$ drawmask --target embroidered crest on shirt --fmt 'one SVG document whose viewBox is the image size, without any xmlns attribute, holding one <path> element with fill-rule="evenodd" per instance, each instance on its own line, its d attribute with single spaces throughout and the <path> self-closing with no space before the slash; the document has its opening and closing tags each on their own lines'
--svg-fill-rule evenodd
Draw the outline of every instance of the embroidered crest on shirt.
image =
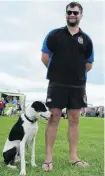
<svg viewBox="0 0 105 176">
<path fill-rule="evenodd" d="M 81 44 L 83 44 L 83 38 L 82 37 L 78 37 L 78 42 Z"/>
</svg>

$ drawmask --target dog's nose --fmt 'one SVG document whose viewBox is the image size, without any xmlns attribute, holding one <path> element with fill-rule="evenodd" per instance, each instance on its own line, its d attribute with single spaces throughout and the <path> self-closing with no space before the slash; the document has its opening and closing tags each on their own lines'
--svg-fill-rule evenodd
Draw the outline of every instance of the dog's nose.
<svg viewBox="0 0 105 176">
<path fill-rule="evenodd" d="M 53 116 L 51 112 L 50 111 L 48 117 L 49 115 L 49 119 L 50 118 Z"/>
</svg>

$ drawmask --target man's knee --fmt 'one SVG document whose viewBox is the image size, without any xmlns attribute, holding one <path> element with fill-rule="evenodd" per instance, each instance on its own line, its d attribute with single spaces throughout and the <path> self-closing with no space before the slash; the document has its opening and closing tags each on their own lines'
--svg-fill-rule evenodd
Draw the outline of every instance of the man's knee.
<svg viewBox="0 0 105 176">
<path fill-rule="evenodd" d="M 68 120 L 70 125 L 78 125 L 79 124 L 80 110 L 68 110 Z"/>
<path fill-rule="evenodd" d="M 63 112 L 59 109 L 55 108 L 51 109 L 50 109 L 52 116 L 51 114 L 50 122 L 54 123 L 58 123 L 61 117 L 61 112 Z"/>
</svg>

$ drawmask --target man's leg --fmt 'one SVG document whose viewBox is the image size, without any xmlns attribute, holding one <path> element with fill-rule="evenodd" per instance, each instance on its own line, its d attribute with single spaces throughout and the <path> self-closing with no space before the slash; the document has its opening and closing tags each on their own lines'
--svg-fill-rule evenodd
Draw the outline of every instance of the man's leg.
<svg viewBox="0 0 105 176">
<path fill-rule="evenodd" d="M 69 150 L 70 154 L 69 152 L 70 160 L 73 164 L 74 163 L 77 162 L 77 163 L 75 164 L 82 166 L 88 166 L 88 163 L 81 161 L 80 160 L 78 157 L 77 150 L 78 139 L 79 133 L 79 122 L 80 110 L 78 109 L 74 109 L 76 110 L 68 110 L 68 132 L 69 146 Z M 78 163 L 77 161 L 78 161 L 79 161 Z"/>
<path fill-rule="evenodd" d="M 69 153 L 71 161 L 73 161 L 78 160 L 77 153 L 77 145 L 78 141 L 79 129 L 79 116 L 80 110 L 68 110 L 68 135 L 69 143 L 70 155 Z"/>
<path fill-rule="evenodd" d="M 52 159 L 53 147 L 55 140 L 57 132 L 59 122 L 61 117 L 62 109 L 67 106 L 68 98 L 68 92 L 67 88 L 61 86 L 61 85 L 54 82 L 50 81 L 48 86 L 47 93 L 46 106 L 49 107 L 50 110 L 52 114 L 50 119 L 49 119 L 45 135 L 45 139 L 46 151 L 45 161 L 42 167 L 43 167 L 43 170 L 48 171 L 50 171 L 52 168 Z"/>
<path fill-rule="evenodd" d="M 57 108 L 54 108 L 50 110 L 52 114 L 50 119 L 48 121 L 47 130 L 46 128 L 45 136 L 46 152 L 45 161 L 43 165 L 43 169 L 46 171 L 50 171 L 52 168 L 52 162 L 51 164 L 52 160 L 53 146 L 54 144 L 57 132 L 58 124 L 61 117 L 61 112 L 62 112 L 61 110 Z"/>
</svg>

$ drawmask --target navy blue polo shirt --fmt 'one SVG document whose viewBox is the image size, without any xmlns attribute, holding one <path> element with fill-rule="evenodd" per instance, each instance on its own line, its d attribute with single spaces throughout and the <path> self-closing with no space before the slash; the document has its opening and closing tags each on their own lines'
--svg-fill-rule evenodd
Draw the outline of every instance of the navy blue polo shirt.
<svg viewBox="0 0 105 176">
<path fill-rule="evenodd" d="M 93 44 L 92 41 L 89 36 L 80 29 L 79 32 L 72 36 L 68 30 L 67 26 L 61 28 L 55 29 L 48 33 L 49 34 L 45 37 L 41 51 L 50 55 L 50 60 L 49 58 L 48 66 L 47 79 L 54 82 L 62 84 L 78 86 L 82 86 L 86 84 L 86 63 L 92 63 L 94 60 Z"/>
</svg>

